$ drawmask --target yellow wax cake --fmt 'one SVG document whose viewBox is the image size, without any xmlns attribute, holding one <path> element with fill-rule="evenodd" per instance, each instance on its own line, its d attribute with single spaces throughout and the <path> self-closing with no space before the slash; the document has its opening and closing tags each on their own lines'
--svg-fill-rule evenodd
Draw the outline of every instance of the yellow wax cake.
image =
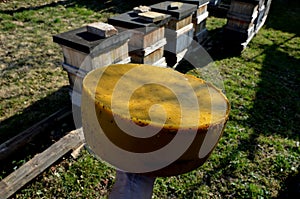
<svg viewBox="0 0 300 199">
<path fill-rule="evenodd" d="M 192 170 L 202 165 L 206 160 L 216 145 L 221 136 L 227 120 L 230 107 L 227 99 L 220 90 L 203 80 L 190 75 L 182 74 L 172 69 L 140 64 L 116 64 L 94 70 L 87 74 L 83 81 L 82 104 L 82 110 L 83 128 L 87 144 L 95 154 L 120 169 L 135 173 L 135 167 L 142 169 L 136 171 L 157 176 L 167 176 L 181 174 Z M 122 158 L 126 158 L 126 152 L 142 157 L 152 154 L 152 158 L 148 160 L 141 159 L 141 163 L 132 159 L 133 169 L 128 165 L 123 167 Z M 148 164 L 162 166 L 157 168 L 147 167 Z M 121 149 L 120 153 L 114 151 L 114 147 Z"/>
</svg>

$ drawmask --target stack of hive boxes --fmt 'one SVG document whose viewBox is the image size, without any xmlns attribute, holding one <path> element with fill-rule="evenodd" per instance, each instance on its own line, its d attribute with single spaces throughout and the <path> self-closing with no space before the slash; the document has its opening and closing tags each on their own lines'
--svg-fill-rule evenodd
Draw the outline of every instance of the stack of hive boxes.
<svg viewBox="0 0 300 199">
<path fill-rule="evenodd" d="M 200 43 L 202 43 L 206 38 L 208 34 L 208 32 L 206 28 L 206 20 L 209 14 L 207 10 L 208 4 L 209 4 L 209 0 L 180 0 L 181 2 L 193 4 L 197 6 L 197 9 L 195 13 L 193 14 L 192 21 L 194 25 L 194 39 Z"/>
<path fill-rule="evenodd" d="M 90 71 L 96 68 L 118 63 L 130 63 L 130 58 L 128 52 L 128 46 L 129 36 L 127 33 L 119 31 L 109 24 L 98 22 L 100 23 L 95 23 L 73 30 L 53 36 L 53 41 L 59 44 L 62 49 L 64 58 L 63 67 L 68 73 L 71 90 L 70 94 L 74 96 L 78 96 L 78 100 L 73 101 L 75 105 L 80 106 L 81 93 L 82 89 L 82 81 L 85 75 Z"/>
<path fill-rule="evenodd" d="M 259 11 L 259 2 L 263 0 L 232 0 L 231 3 L 230 8 L 227 15 L 227 23 L 225 27 L 225 33 L 227 37 L 229 40 L 234 41 L 240 44 L 242 48 L 246 48 L 245 47 L 253 37 L 255 34 L 255 23 L 257 19 Z"/>
<path fill-rule="evenodd" d="M 166 61 L 164 55 L 164 47 L 167 42 L 165 36 L 165 29 L 164 25 L 170 20 L 170 16 L 168 15 L 151 11 L 149 7 L 144 6 L 140 6 L 135 8 L 131 11 L 112 17 L 108 19 L 108 23 L 113 25 L 120 30 L 129 32 L 131 35 L 129 42 L 129 54 L 131 58 L 131 62 L 133 63 L 148 64 L 157 66 L 166 67 L 167 66 Z"/>
<path fill-rule="evenodd" d="M 172 16 L 170 21 L 165 25 L 166 29 L 166 35 L 167 43 L 165 47 L 164 55 L 166 59 L 168 66 L 175 68 L 179 61 L 182 60 L 188 48 L 193 40 L 194 32 L 194 26 L 192 22 L 192 17 L 193 13 L 198 9 L 196 5 L 179 2 L 166 1 L 161 3 L 155 4 L 150 6 L 151 10 L 162 13 L 167 14 Z"/>
</svg>

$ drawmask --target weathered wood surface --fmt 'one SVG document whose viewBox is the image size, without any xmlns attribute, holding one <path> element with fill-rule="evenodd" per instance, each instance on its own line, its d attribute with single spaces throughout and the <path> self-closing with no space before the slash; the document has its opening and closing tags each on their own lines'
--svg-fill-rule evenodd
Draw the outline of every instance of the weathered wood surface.
<svg viewBox="0 0 300 199">
<path fill-rule="evenodd" d="M 207 2 L 207 3 L 201 6 L 199 6 L 197 10 L 193 16 L 194 17 L 196 17 L 206 12 L 207 11 L 207 7 L 209 6 L 207 6 L 209 2 Z"/>
<path fill-rule="evenodd" d="M 194 24 L 198 24 L 202 22 L 202 21 L 207 19 L 209 15 L 209 14 L 207 11 L 205 12 L 200 15 L 199 14 L 196 18 L 192 18 L 194 19 L 192 20 Z"/>
<path fill-rule="evenodd" d="M 173 30 L 178 30 L 188 25 L 192 22 L 192 15 L 189 16 L 183 19 L 179 20 L 178 20 L 174 18 L 173 18 L 166 24 L 166 28 Z"/>
<path fill-rule="evenodd" d="M 93 58 L 90 56 L 79 51 L 70 48 L 65 46 L 62 46 L 65 61 L 62 66 L 67 71 L 70 87 L 71 89 L 81 93 L 82 89 L 82 83 L 84 76 L 85 78 L 86 73 L 94 69 L 112 64 L 121 63 L 128 63 L 130 60 L 128 50 L 129 52 L 128 46 L 128 42 L 125 43 L 111 50 L 112 51 L 105 52 Z"/>
<path fill-rule="evenodd" d="M 234 0 L 232 0 L 230 6 L 229 13 L 234 13 L 243 15 L 247 16 L 251 16 L 255 18 L 254 16 L 257 14 L 258 6 L 259 6 L 258 3 L 250 1 L 249 2 Z"/>
<path fill-rule="evenodd" d="M 252 22 L 248 22 L 241 20 L 232 18 L 228 18 L 226 26 L 229 27 L 234 30 L 239 31 L 243 31 L 253 27 L 254 25 L 254 23 Z"/>
<path fill-rule="evenodd" d="M 108 51 L 101 52 L 101 54 L 95 55 L 92 56 L 66 46 L 61 45 L 63 53 L 64 58 L 64 62 L 68 64 L 86 71 L 90 71 L 96 68 L 109 65 L 115 63 L 119 62 L 127 58 L 128 58 L 128 41 L 116 46 Z"/>
<path fill-rule="evenodd" d="M 77 68 L 68 64 L 64 63 L 62 65 L 63 69 L 67 71 L 68 75 L 70 89 L 75 90 L 73 91 L 80 92 L 81 94 L 82 88 L 82 83 L 83 79 L 87 73 L 87 71 L 80 70 Z"/>
<path fill-rule="evenodd" d="M 144 57 L 147 56 L 155 51 L 160 48 L 164 47 L 167 43 L 166 38 L 163 38 L 163 39 L 155 43 L 150 46 L 143 49 L 134 49 L 132 46 L 130 53 L 130 54 L 134 54 L 138 56 Z"/>
<path fill-rule="evenodd" d="M 189 25 L 182 28 L 174 32 L 173 31 L 167 32 L 166 36 L 167 40 L 167 44 L 165 46 L 165 51 L 168 51 L 173 53 L 176 54 L 183 51 L 185 49 L 190 45 L 193 40 L 194 32 L 193 25 L 191 22 Z"/>
<path fill-rule="evenodd" d="M 118 27 L 118 29 L 120 29 L 124 31 L 126 31 L 126 30 L 132 33 L 132 34 L 129 41 L 129 51 L 140 49 L 144 49 L 164 39 L 165 35 L 165 27 L 159 27 L 154 30 L 150 32 L 145 33 L 143 32 L 143 28 L 137 29 L 127 29 L 122 27 Z"/>
<path fill-rule="evenodd" d="M 81 146 L 84 142 L 84 137 L 82 129 L 77 129 L 69 133 L 51 146 L 46 150 L 42 153 L 35 156 L 29 161 L 5 178 L 0 182 L 0 198 L 5 199 L 11 196 L 18 190 L 26 184 L 37 176 L 56 161 L 72 149 L 76 149 Z"/>
<path fill-rule="evenodd" d="M 0 145 L 0 160 L 2 160 L 6 158 L 14 152 L 24 146 L 28 143 L 35 137 L 49 128 L 53 123 L 61 121 L 63 119 L 72 113 L 70 107 L 64 107 L 56 112 L 27 129 L 10 139 Z"/>
<path fill-rule="evenodd" d="M 130 54 L 132 62 L 132 63 L 147 64 L 151 65 L 159 60 L 163 57 L 164 49 L 164 47 L 163 47 L 161 48 L 160 48 L 156 50 L 150 54 L 144 57 L 142 56 L 137 55 L 134 53 Z"/>
<path fill-rule="evenodd" d="M 79 107 L 81 106 L 81 100 L 82 84 L 84 77 L 88 73 L 82 70 L 79 70 L 76 68 L 68 64 L 64 63 L 62 65 L 65 70 L 67 71 L 68 75 L 70 90 L 71 90 L 70 94 L 72 97 L 74 93 L 76 93 L 75 95 L 79 97 L 74 98 L 73 96 L 72 100 L 72 104 L 73 104 Z M 131 62 L 131 57 L 128 56 L 128 57 L 124 59 L 112 64 L 126 64 Z"/>
<path fill-rule="evenodd" d="M 74 66 L 78 68 L 82 65 L 83 61 L 87 58 L 88 54 L 82 52 L 66 46 L 62 45 L 59 46 L 61 46 L 64 58 L 64 62 L 70 65 Z"/>
</svg>

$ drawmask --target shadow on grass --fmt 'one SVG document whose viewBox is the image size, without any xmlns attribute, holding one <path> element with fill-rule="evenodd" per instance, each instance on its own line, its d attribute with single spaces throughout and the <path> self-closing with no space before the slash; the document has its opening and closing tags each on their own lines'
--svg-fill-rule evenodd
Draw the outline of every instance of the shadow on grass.
<svg viewBox="0 0 300 199">
<path fill-rule="evenodd" d="M 57 1 L 50 3 L 46 4 L 27 7 L 22 7 L 14 9 L 8 10 L 0 10 L 0 13 L 5 14 L 13 15 L 14 13 L 18 13 L 31 10 L 37 10 L 49 7 L 63 6 L 67 8 L 70 7 L 77 7 L 75 6 L 84 7 L 96 11 L 101 11 L 105 9 L 106 12 L 122 13 L 132 9 L 134 7 L 140 5 L 150 5 L 161 1 L 156 0 L 152 1 L 144 1 L 138 0 L 134 1 L 112 0 L 105 0 L 101 1 L 97 0 L 59 0 L 61 1 Z"/>
<path fill-rule="evenodd" d="M 249 112 L 251 116 L 245 123 L 255 129 L 248 139 L 242 140 L 237 148 L 232 150 L 213 171 L 207 173 L 203 180 L 204 183 L 209 185 L 209 178 L 215 173 L 223 171 L 223 175 L 230 176 L 231 170 L 223 170 L 229 164 L 231 160 L 236 158 L 240 151 L 246 151 L 250 160 L 253 160 L 256 153 L 257 139 L 260 135 L 270 136 L 275 134 L 285 138 L 299 140 L 299 122 L 300 117 L 299 113 L 300 103 L 299 105 L 300 98 L 299 94 L 300 84 L 299 79 L 300 75 L 299 68 L 299 64 L 300 60 L 292 57 L 286 53 L 278 50 L 278 47 L 282 44 L 278 43 L 271 46 L 260 46 L 265 49 L 264 52 L 266 56 L 261 73 L 261 81 L 258 85 L 259 89 L 256 95 L 253 108 Z M 44 114 L 44 116 L 51 114 L 44 107 L 49 104 L 56 102 L 57 92 L 31 106 L 20 115 L 16 115 L 2 122 L 0 130 L 0 140 L 4 139 L 1 132 L 16 132 L 20 126 L 25 129 L 24 124 L 29 124 L 28 120 L 32 122 L 38 118 L 42 119 Z M 69 0 L 31 8 L 22 8 L 10 11 L 0 11 L 10 13 L 23 11 L 33 9 L 38 9 L 49 6 L 55 6 L 59 5 L 72 6 L 78 5 L 87 7 L 97 11 L 112 6 L 115 12 L 123 12 L 127 10 L 132 9 L 133 5 L 145 4 L 145 2 L 136 1 L 132 2 L 121 1 L 119 0 L 105 1 L 102 3 L 96 3 L 99 1 L 81 1 L 77 0 L 73 1 Z M 285 12 L 281 15 L 277 14 L 284 12 L 279 8 L 282 6 L 276 5 L 276 16 L 271 10 L 266 28 L 272 28 L 289 32 L 299 35 L 298 26 L 294 24 L 290 26 L 286 25 L 287 17 L 278 20 L 281 16 L 286 16 L 290 13 Z M 280 198 L 293 193 L 294 187 L 299 185 L 299 175 L 292 175 L 285 182 L 286 189 L 283 189 L 279 195 Z M 214 60 L 234 56 L 226 48 L 215 43 L 211 52 L 213 56 Z M 222 30 L 218 29 L 210 33 L 218 37 L 222 38 Z M 193 187 L 190 188 L 189 193 L 193 193 Z M 194 189 L 197 189 L 199 185 L 195 185 Z M 64 104 L 59 100 L 59 104 Z"/>
<path fill-rule="evenodd" d="M 21 114 L 17 114 L 0 122 L 0 143 L 2 143 L 16 135 L 41 120 L 45 118 L 51 114 L 57 111 L 61 108 L 65 106 L 71 106 L 68 91 L 69 90 L 67 86 L 61 88 L 55 92 L 40 100 L 34 103 L 30 106 L 23 110 Z"/>
<path fill-rule="evenodd" d="M 201 54 L 202 50 L 201 51 L 201 46 L 207 52 L 210 57 L 203 60 L 203 56 L 199 56 L 200 57 L 196 58 L 199 63 L 200 64 L 196 66 L 198 67 L 203 67 L 207 66 L 210 62 L 223 59 L 226 58 L 234 57 L 235 56 L 240 55 L 241 51 L 239 49 L 233 48 L 228 48 L 228 46 L 224 42 L 226 38 L 224 38 L 223 29 L 225 27 L 220 27 L 222 28 L 218 28 L 211 30 L 208 31 L 208 35 L 207 39 L 203 41 L 200 48 L 197 52 Z M 184 57 L 178 64 L 175 69 L 180 72 L 185 74 L 186 73 L 196 68 L 195 67 L 195 66 L 188 62 Z M 186 54 L 189 54 L 189 50 L 188 50 Z M 191 55 L 195 55 L 194 51 Z M 207 56 L 205 55 L 204 55 L 205 58 Z M 194 60 L 194 58 L 191 59 Z"/>
<path fill-rule="evenodd" d="M 5 14 L 13 15 L 13 14 L 31 10 L 38 10 L 43 9 L 48 7 L 52 7 L 63 6 L 67 8 L 69 7 L 82 6 L 89 8 L 96 11 L 99 11 L 107 7 L 110 1 L 102 1 L 100 4 L 99 1 L 93 0 L 86 0 L 88 1 L 80 0 L 61 0 L 59 1 L 53 2 L 51 3 L 33 6 L 25 7 L 20 7 L 15 9 L 5 10 L 0 10 L 0 13 Z"/>
<path fill-rule="evenodd" d="M 254 133 L 250 135 L 250 138 L 241 142 L 241 150 L 246 149 L 250 153 L 249 158 L 252 160 L 255 154 L 256 139 L 262 134 L 266 136 L 270 136 L 275 134 L 285 138 L 296 140 L 299 140 L 300 118 L 300 70 L 299 66 L 300 60 L 289 55 L 286 51 L 292 50 L 295 51 L 298 49 L 286 49 L 285 52 L 279 49 L 279 47 L 299 36 L 298 31 L 300 14 L 296 17 L 289 20 L 291 25 L 286 24 L 287 19 L 283 18 L 278 22 L 279 17 L 284 16 L 288 18 L 288 15 L 293 9 L 295 14 L 299 8 L 295 9 L 294 4 L 289 5 L 284 13 L 281 9 L 284 5 L 280 0 L 277 0 L 273 10 L 270 11 L 266 25 L 265 23 L 266 28 L 272 28 L 296 34 L 282 43 L 275 43 L 271 46 L 267 45 L 258 47 L 265 50 L 260 54 L 265 54 L 266 56 L 262 67 L 260 79 L 253 108 L 248 111 L 251 116 L 247 121 L 243 121 L 245 125 L 249 125 L 254 129 Z M 230 50 L 223 44 L 222 29 L 215 31 L 214 43 L 210 51 L 210 53 L 215 60 L 218 60 L 234 56 L 235 52 Z M 293 3 L 297 4 L 294 0 Z"/>
<path fill-rule="evenodd" d="M 300 17 L 299 13 L 300 9 L 300 1 L 298 0 L 273 0 L 272 2 L 269 16 L 268 21 L 265 25 L 266 28 L 271 28 L 285 32 L 294 33 L 298 36 L 300 35 L 300 30 L 299 25 Z"/>
<path fill-rule="evenodd" d="M 300 193 L 300 168 L 298 168 L 298 173 L 294 175 L 289 176 L 286 180 L 284 184 L 284 186 L 285 188 L 280 191 L 278 195 L 277 199 L 290 199 L 299 197 Z"/>
<path fill-rule="evenodd" d="M 299 66 L 300 60 L 290 56 L 285 52 L 278 50 L 278 47 L 282 44 L 274 44 L 273 46 L 264 46 L 266 56 L 261 73 L 261 81 L 258 85 L 259 87 L 253 107 L 250 111 L 251 118 L 248 121 L 255 130 L 253 135 L 251 135 L 250 142 L 254 143 L 259 134 L 263 134 L 266 136 L 270 136 L 275 134 L 287 138 L 296 140 L 299 139 L 299 134 L 300 124 L 299 126 L 300 117 L 299 113 L 300 107 L 300 78 L 299 80 L 300 70 Z M 291 40 L 295 37 L 293 37 L 288 40 Z M 255 150 L 253 150 L 254 154 Z"/>
<path fill-rule="evenodd" d="M 288 49 L 282 50 L 282 45 L 300 36 L 299 31 L 299 15 L 294 15 L 299 12 L 299 3 L 295 1 L 284 2 L 279 0 L 275 0 L 271 8 L 265 28 L 269 28 L 295 34 L 282 43 L 275 43 L 272 45 L 260 45 L 259 48 L 264 50 L 261 54 L 265 54 L 260 77 L 261 81 L 257 85 L 258 89 L 256 93 L 256 97 L 252 108 L 248 110 L 249 119 L 242 121 L 233 119 L 233 122 L 240 123 L 253 129 L 253 131 L 247 138 L 239 140 L 239 145 L 235 148 L 220 161 L 220 164 L 213 168 L 212 172 L 207 172 L 200 182 L 189 188 L 187 194 L 187 198 L 192 197 L 194 191 L 204 184 L 210 186 L 210 178 L 221 173 L 221 177 L 226 179 L 231 177 L 236 168 L 232 167 L 228 167 L 231 161 L 237 159 L 241 151 L 246 152 L 250 161 L 253 161 L 257 154 L 258 140 L 260 135 L 267 136 L 276 136 L 292 140 L 299 141 L 300 137 L 300 81 L 300 59 L 293 57 L 288 54 L 289 50 L 297 51 L 297 49 Z M 279 191 L 278 198 L 293 198 L 300 194 L 300 184 L 299 167 L 297 172 L 293 172 L 286 178 L 282 178 L 281 189 Z M 226 47 L 222 45 L 222 29 L 215 31 L 216 38 L 210 52 L 215 61 L 234 56 Z M 281 9 L 285 6 L 285 10 Z"/>
<path fill-rule="evenodd" d="M 0 144 L 15 136 L 19 133 L 64 107 L 71 108 L 70 99 L 68 92 L 69 90 L 67 86 L 66 86 L 38 101 L 22 111 L 22 113 L 13 116 L 5 120 L 0 122 Z M 62 137 L 68 132 L 75 129 L 72 114 L 67 114 L 67 116 L 63 118 L 59 118 L 53 121 L 53 123 L 42 126 L 44 127 L 38 126 L 44 130 L 39 134 L 30 140 L 30 142 L 15 151 L 9 156 L 1 160 L 0 169 L 0 179 L 3 178 L 10 173 L 30 159 L 35 155 L 42 152 Z"/>
</svg>

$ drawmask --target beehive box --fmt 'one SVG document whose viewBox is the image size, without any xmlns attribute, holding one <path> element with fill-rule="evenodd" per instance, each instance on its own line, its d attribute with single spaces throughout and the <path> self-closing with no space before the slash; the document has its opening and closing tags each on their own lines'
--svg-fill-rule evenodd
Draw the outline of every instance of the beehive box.
<svg viewBox="0 0 300 199">
<path fill-rule="evenodd" d="M 187 3 L 179 2 L 165 1 L 167 2 L 158 3 L 150 6 L 153 11 L 159 12 L 171 15 L 171 19 L 166 25 L 166 35 L 167 43 L 165 49 L 164 55 L 165 55 L 168 66 L 174 67 L 183 57 L 186 50 L 190 45 L 193 40 L 194 30 L 192 19 L 193 14 L 197 11 L 197 5 Z"/>
<path fill-rule="evenodd" d="M 231 3 L 230 8 L 228 12 L 230 13 L 234 13 L 237 15 L 251 16 L 254 17 L 254 15 L 257 15 L 257 11 L 259 6 L 260 0 L 232 0 Z"/>
<path fill-rule="evenodd" d="M 264 0 L 232 0 L 231 3 L 229 11 L 227 15 L 227 23 L 224 30 L 225 35 L 228 41 L 230 42 L 230 41 L 241 44 L 242 48 L 245 48 L 247 44 L 251 41 L 255 34 L 255 23 L 257 22 L 259 14 L 259 5 Z"/>
<path fill-rule="evenodd" d="M 208 34 L 208 32 L 206 28 L 206 20 L 209 15 L 207 9 L 209 2 L 209 0 L 177 0 L 180 2 L 196 5 L 197 6 L 197 10 L 194 13 L 192 17 L 192 22 L 194 25 L 194 39 L 200 43 L 202 43 L 206 38 Z"/>
<path fill-rule="evenodd" d="M 257 19 L 258 15 L 259 1 L 253 0 L 254 1 L 236 0 L 232 0 L 231 3 L 229 11 L 227 15 L 227 23 L 225 28 L 235 31 L 240 32 L 246 32 L 247 30 L 249 33 L 252 28 L 253 30 L 254 23 Z"/>
<path fill-rule="evenodd" d="M 179 20 L 183 19 L 189 16 L 194 13 L 197 9 L 197 6 L 192 4 L 184 3 L 183 3 L 179 6 L 176 8 L 171 8 L 172 3 L 175 3 L 171 1 L 166 1 L 164 2 L 158 3 L 150 6 L 151 10 L 154 11 L 167 14 L 172 16 L 172 18 Z"/>
<path fill-rule="evenodd" d="M 82 80 L 87 73 L 88 72 L 96 68 L 105 66 L 116 63 L 130 63 L 130 58 L 128 52 L 128 43 L 130 35 L 126 33 L 121 31 L 117 34 L 107 38 L 104 38 L 98 35 L 91 33 L 87 31 L 87 27 L 82 27 L 77 29 L 76 29 L 53 36 L 53 41 L 61 46 L 63 55 L 64 56 L 63 67 L 68 73 L 69 80 L 72 93 L 73 91 L 76 92 L 80 95 L 82 90 Z"/>
<path fill-rule="evenodd" d="M 129 42 L 129 53 L 132 58 L 131 63 L 140 63 L 149 64 L 160 63 L 159 61 L 163 59 L 163 54 L 162 54 L 164 47 L 167 42 L 165 36 L 165 29 L 164 25 L 170 20 L 171 15 L 161 14 L 165 16 L 161 19 L 155 22 L 146 20 L 134 11 L 130 11 L 110 18 L 109 17 L 108 22 L 115 26 L 119 29 L 125 31 L 130 32 L 131 36 Z"/>
<path fill-rule="evenodd" d="M 208 12 L 207 11 L 198 16 L 193 18 L 194 30 L 194 39 L 200 43 L 201 43 L 206 40 L 208 33 L 206 26 L 206 21 L 208 16 Z"/>
<path fill-rule="evenodd" d="M 189 16 L 180 20 L 178 20 L 174 18 L 171 20 L 170 21 L 170 22 L 166 24 L 166 28 L 173 30 L 178 30 L 183 28 L 191 23 L 192 23 L 192 15 Z"/>
<path fill-rule="evenodd" d="M 188 48 L 192 42 L 194 33 L 193 25 L 191 22 L 190 24 L 178 30 L 174 31 L 167 31 L 166 34 L 167 40 L 167 44 L 165 47 L 165 51 L 167 51 L 177 54 Z"/>
<path fill-rule="evenodd" d="M 206 27 L 206 19 L 203 20 L 198 24 L 195 25 L 195 23 L 192 24 L 194 24 L 194 28 L 195 34 L 196 35 L 201 32 L 205 30 L 207 30 Z"/>
<path fill-rule="evenodd" d="M 226 27 L 227 28 L 238 31 L 239 32 L 244 32 L 244 31 L 249 29 L 253 27 L 254 25 L 254 19 L 248 19 L 243 18 L 240 16 L 236 16 L 228 14 L 228 18 L 227 22 Z"/>
<path fill-rule="evenodd" d="M 134 53 L 129 54 L 131 55 L 131 62 L 134 63 L 146 64 L 151 65 L 157 62 L 161 59 L 163 58 L 164 49 L 163 47 L 158 49 L 146 56 L 140 56 Z"/>
<path fill-rule="evenodd" d="M 194 25 L 195 32 L 194 33 L 195 39 L 197 39 L 198 41 L 197 34 L 199 38 L 200 35 L 204 36 L 204 31 L 206 28 L 204 24 L 206 24 L 201 22 L 206 21 L 207 18 L 209 14 L 207 10 L 208 4 L 209 4 L 209 0 L 180 0 L 180 2 L 182 2 L 192 4 L 197 6 L 197 10 L 195 11 L 193 15 L 192 22 Z"/>
</svg>

